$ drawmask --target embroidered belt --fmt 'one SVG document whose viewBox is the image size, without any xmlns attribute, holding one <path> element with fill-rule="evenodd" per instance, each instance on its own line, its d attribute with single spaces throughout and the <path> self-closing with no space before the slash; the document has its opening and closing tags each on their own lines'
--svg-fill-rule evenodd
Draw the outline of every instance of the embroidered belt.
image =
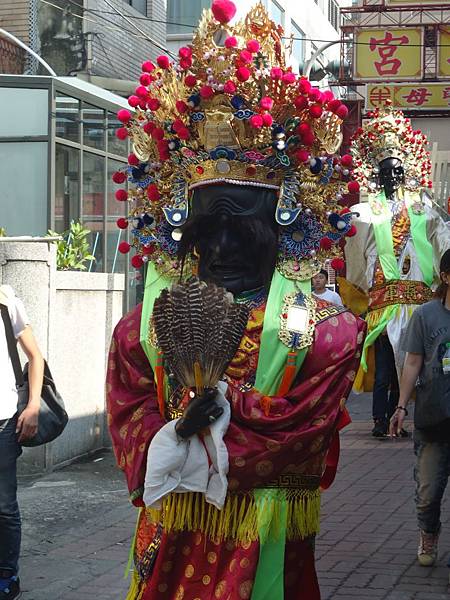
<svg viewBox="0 0 450 600">
<path fill-rule="evenodd" d="M 321 477 L 316 475 L 290 474 L 285 474 L 276 479 L 264 484 L 262 487 L 267 488 L 278 488 L 294 490 L 301 489 L 309 489 L 313 490 L 318 489 L 320 485 Z"/>
<path fill-rule="evenodd" d="M 407 280 L 392 280 L 379 285 L 374 286 L 369 292 L 369 301 L 368 312 L 385 308 L 388 306 L 395 304 L 420 305 L 431 300 L 433 296 L 432 290 L 423 282 Z"/>
</svg>

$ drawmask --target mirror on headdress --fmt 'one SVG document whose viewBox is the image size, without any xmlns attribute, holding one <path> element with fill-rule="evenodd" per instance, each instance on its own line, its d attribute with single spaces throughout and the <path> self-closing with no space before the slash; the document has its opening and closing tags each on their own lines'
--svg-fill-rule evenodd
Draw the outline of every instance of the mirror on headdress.
<svg viewBox="0 0 450 600">
<path fill-rule="evenodd" d="M 221 48 L 225 47 L 225 40 L 229 37 L 229 33 L 225 28 L 221 27 L 215 31 L 212 37 L 214 43 L 216 47 Z"/>
</svg>

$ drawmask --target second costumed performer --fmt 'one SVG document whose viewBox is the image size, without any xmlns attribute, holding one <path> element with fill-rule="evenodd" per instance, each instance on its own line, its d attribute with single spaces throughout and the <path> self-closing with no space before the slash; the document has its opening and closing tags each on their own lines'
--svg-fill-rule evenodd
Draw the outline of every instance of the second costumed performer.
<svg viewBox="0 0 450 600">
<path fill-rule="evenodd" d="M 330 259 L 334 267 L 341 267 L 339 241 L 352 232 L 351 214 L 338 204 L 347 189 L 349 159 L 337 156 L 346 109 L 330 92 L 323 93 L 286 67 L 280 31 L 260 4 L 240 23 L 229 25 L 236 9 L 230 1 L 219 0 L 205 13 L 190 48 L 181 48 L 178 66 L 159 56 L 156 66 L 144 62 L 140 86 L 130 101 L 136 112 L 119 111 L 123 126 L 118 135 L 132 139 L 131 166 L 113 176 L 116 182 L 128 180 L 134 186 L 116 194 L 131 206 L 128 220 L 119 220 L 119 227 L 132 222 L 135 267 L 147 264 L 144 302 L 119 321 L 112 340 L 107 381 L 108 420 L 118 465 L 125 472 L 133 504 L 140 509 L 132 554 L 134 569 L 128 600 L 185 599 L 320 600 L 314 561 L 314 538 L 319 529 L 320 493 L 333 481 L 339 450 L 337 431 L 350 421 L 344 406 L 358 367 L 366 324 L 341 307 L 311 297 L 311 279 Z M 202 383 L 215 369 L 217 384 L 202 392 Z"/>
</svg>

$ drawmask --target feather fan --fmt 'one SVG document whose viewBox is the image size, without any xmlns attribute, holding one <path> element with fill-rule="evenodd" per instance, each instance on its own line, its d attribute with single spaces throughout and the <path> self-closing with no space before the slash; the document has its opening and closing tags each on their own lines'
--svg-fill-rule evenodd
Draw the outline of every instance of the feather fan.
<svg viewBox="0 0 450 600">
<path fill-rule="evenodd" d="M 159 348 L 164 354 L 171 371 L 180 384 L 188 388 L 215 387 L 225 372 L 238 348 L 247 324 L 249 311 L 245 305 L 235 303 L 232 294 L 213 284 L 207 284 L 194 277 L 185 282 L 173 285 L 169 290 L 165 289 L 155 301 L 153 312 L 153 322 Z"/>
</svg>

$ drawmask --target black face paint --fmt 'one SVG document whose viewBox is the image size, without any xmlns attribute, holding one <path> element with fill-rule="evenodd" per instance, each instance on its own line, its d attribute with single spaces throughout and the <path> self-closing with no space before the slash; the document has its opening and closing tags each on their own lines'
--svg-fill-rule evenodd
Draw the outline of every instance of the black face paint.
<svg viewBox="0 0 450 600">
<path fill-rule="evenodd" d="M 387 198 L 391 198 L 400 185 L 405 182 L 404 170 L 400 159 L 391 157 L 393 158 L 386 158 L 379 163 L 380 170 L 379 177 L 380 184 L 384 189 Z"/>
<path fill-rule="evenodd" d="M 225 184 L 196 189 L 191 200 L 190 217 L 184 228 L 180 248 L 181 259 L 194 249 L 199 255 L 199 277 L 205 281 L 210 281 L 225 288 L 235 294 L 263 287 L 268 287 L 275 267 L 277 252 L 277 235 L 278 227 L 275 221 L 276 191 L 263 188 Z"/>
</svg>

